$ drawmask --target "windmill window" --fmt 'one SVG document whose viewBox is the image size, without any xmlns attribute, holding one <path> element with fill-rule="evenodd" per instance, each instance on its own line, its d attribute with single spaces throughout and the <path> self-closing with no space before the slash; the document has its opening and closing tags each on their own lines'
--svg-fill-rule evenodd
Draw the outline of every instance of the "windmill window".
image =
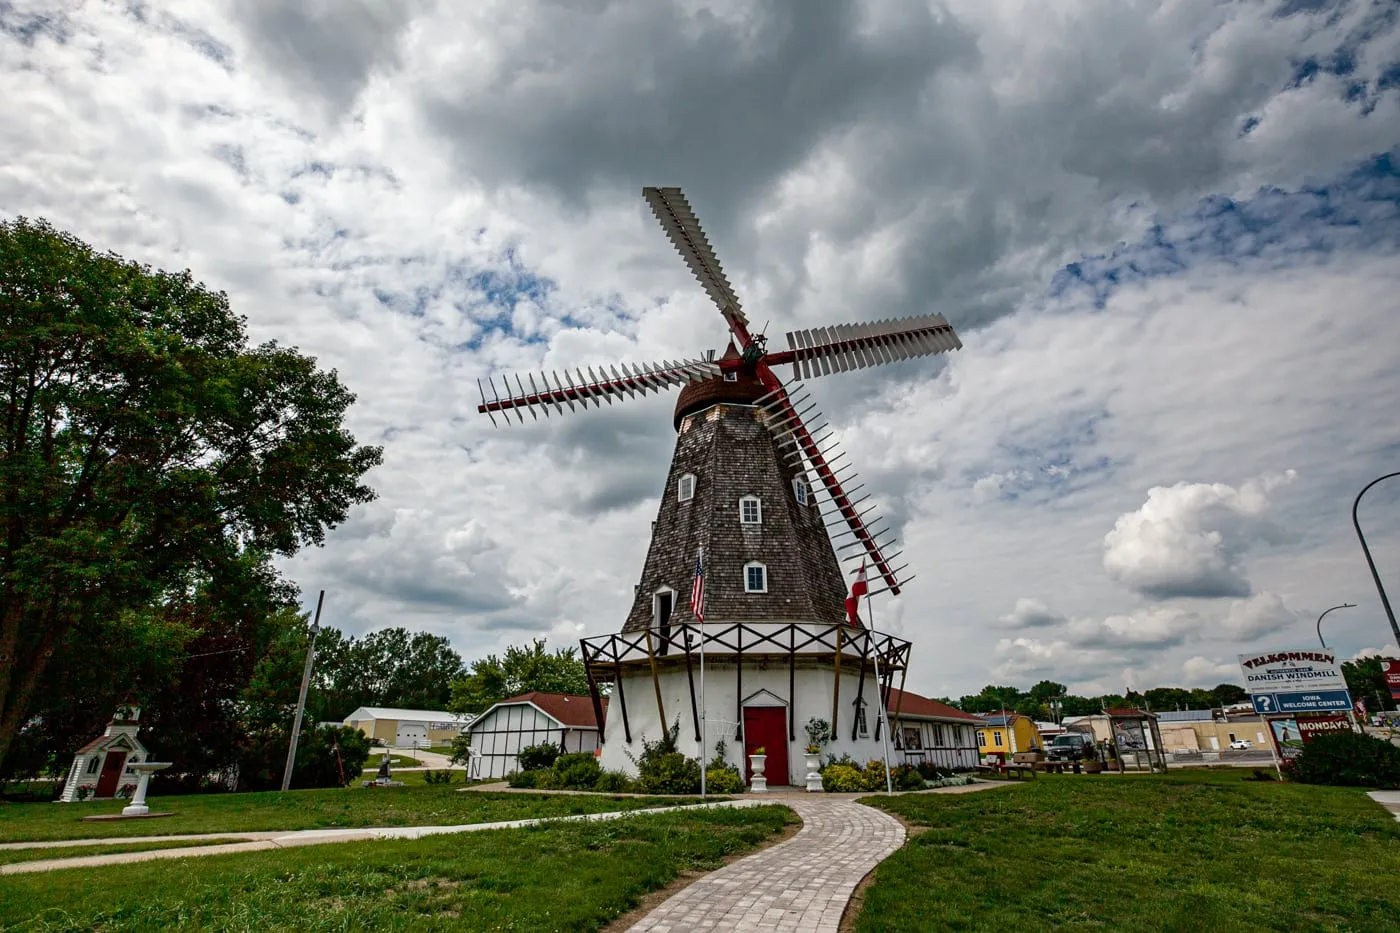
<svg viewBox="0 0 1400 933">
<path fill-rule="evenodd" d="M 855 713 L 858 736 L 862 738 L 868 737 L 869 733 L 866 709 L 866 701 L 860 698 L 856 703 Z"/>
<path fill-rule="evenodd" d="M 723 381 L 728 382 L 737 382 L 737 371 L 728 371 L 723 374 Z"/>
<path fill-rule="evenodd" d="M 693 499 L 695 490 L 695 481 L 696 477 L 692 474 L 683 474 L 678 481 L 677 491 L 678 501 L 687 501 Z"/>
<path fill-rule="evenodd" d="M 657 630 L 659 639 L 658 651 L 662 654 L 668 654 L 671 637 L 671 618 L 673 613 L 675 600 L 675 591 L 669 588 L 663 588 L 653 593 L 653 626 Z"/>
<path fill-rule="evenodd" d="M 756 496 L 744 496 L 739 501 L 741 524 L 761 524 L 761 500 Z"/>
<path fill-rule="evenodd" d="M 798 477 L 793 480 L 794 497 L 797 503 L 804 506 L 808 504 L 809 498 L 809 487 L 805 479 Z"/>
<path fill-rule="evenodd" d="M 763 563 L 754 562 L 746 565 L 744 569 L 745 579 L 745 592 L 752 593 L 767 593 L 767 584 L 766 567 Z"/>
</svg>

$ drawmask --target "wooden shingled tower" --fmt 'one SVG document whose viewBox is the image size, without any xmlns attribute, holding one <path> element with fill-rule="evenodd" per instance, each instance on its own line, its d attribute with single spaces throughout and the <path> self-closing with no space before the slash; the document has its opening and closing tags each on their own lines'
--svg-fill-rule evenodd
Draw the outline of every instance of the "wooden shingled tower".
<svg viewBox="0 0 1400 933">
<path fill-rule="evenodd" d="M 614 696 L 604 730 L 603 766 L 631 770 L 638 738 L 654 738 L 683 720 L 705 759 L 715 738 L 733 736 L 745 752 L 768 748 L 770 782 L 788 784 L 806 721 L 827 718 L 833 731 L 829 751 L 867 758 L 879 749 L 879 718 L 865 709 L 889 696 L 895 674 L 907 670 L 909 642 L 868 630 L 844 608 L 847 589 L 839 557 L 872 573 L 871 593 L 898 593 L 905 581 L 890 534 L 872 514 L 873 506 L 798 380 L 960 348 L 959 338 L 941 314 L 788 332 L 788 349 L 769 353 L 764 336 L 749 333 L 748 321 L 686 199 L 677 188 L 645 188 L 643 193 L 672 241 L 721 312 L 732 338 L 726 351 L 677 362 L 618 364 L 561 375 L 556 371 L 487 381 L 479 410 L 493 417 L 537 418 L 672 386 L 681 386 L 674 417 L 677 444 L 633 605 L 619 634 L 581 640 L 600 722 L 599 684 L 612 683 Z M 698 618 L 691 597 L 697 569 L 703 569 L 703 616 Z M 697 692 L 697 665 L 702 648 L 710 668 Z M 793 381 L 785 384 L 776 373 L 790 365 Z"/>
</svg>

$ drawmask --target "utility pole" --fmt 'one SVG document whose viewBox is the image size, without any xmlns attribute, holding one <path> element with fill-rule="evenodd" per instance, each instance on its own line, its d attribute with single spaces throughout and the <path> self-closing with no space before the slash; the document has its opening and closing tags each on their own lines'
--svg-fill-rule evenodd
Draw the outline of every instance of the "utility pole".
<svg viewBox="0 0 1400 933">
<path fill-rule="evenodd" d="M 302 680 L 290 739 L 288 755 L 282 781 L 281 791 L 289 791 L 307 693 L 315 655 L 315 643 L 319 630 L 319 623 L 325 592 L 321 590 L 318 599 L 316 611 L 309 632 L 310 636 Z"/>
</svg>

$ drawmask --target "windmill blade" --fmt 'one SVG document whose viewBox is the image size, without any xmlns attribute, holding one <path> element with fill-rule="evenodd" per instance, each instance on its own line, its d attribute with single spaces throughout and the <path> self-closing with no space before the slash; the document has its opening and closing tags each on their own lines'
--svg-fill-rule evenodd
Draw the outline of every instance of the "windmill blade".
<svg viewBox="0 0 1400 933">
<path fill-rule="evenodd" d="M 860 511 L 856 507 L 870 497 L 853 502 L 838 475 L 847 468 L 835 464 L 836 460 L 845 455 L 843 450 L 830 457 L 837 445 L 829 440 L 825 447 L 819 446 L 808 429 L 786 388 L 780 387 L 769 394 L 763 404 L 768 416 L 766 422 L 773 433 L 792 441 L 822 485 L 833 507 L 822 516 L 841 520 L 847 527 L 837 536 L 852 535 L 859 555 L 869 562 L 884 581 L 889 592 L 898 595 L 901 584 L 897 570 L 892 567 L 883 552 L 893 543 L 878 541 L 885 532 L 874 530 L 880 519 L 867 523 L 871 508 Z M 819 422 L 822 418 L 818 412 L 811 418 Z"/>
<path fill-rule="evenodd" d="M 477 411 L 487 414 L 495 425 L 494 412 L 513 414 L 523 424 L 523 410 L 537 420 L 537 410 L 548 417 L 552 409 L 562 415 L 565 403 L 571 411 L 579 401 L 586 410 L 589 402 L 600 408 L 603 400 L 611 404 L 613 400 L 720 376 L 720 365 L 708 358 L 675 362 L 667 361 L 645 365 L 621 364 L 621 372 L 617 366 L 599 367 L 601 375 L 595 374 L 590 366 L 587 375 L 575 368 L 576 378 L 570 378 L 567 369 L 562 380 L 556 371 L 539 373 L 538 382 L 534 373 L 527 373 L 528 386 L 515 375 L 516 390 L 512 390 L 509 377 L 500 376 L 504 394 L 498 390 L 494 377 L 488 377 L 485 386 L 477 380 L 482 401 Z M 485 390 L 488 386 L 492 390 L 489 397 Z"/>
<path fill-rule="evenodd" d="M 953 328 L 940 313 L 894 320 L 860 324 L 846 324 L 786 333 L 789 349 L 768 354 L 765 361 L 771 366 L 792 365 L 794 379 L 801 379 L 959 349 L 963 346 Z"/>
<path fill-rule="evenodd" d="M 747 328 L 748 320 L 697 218 L 679 187 L 644 187 L 643 194 L 666 233 L 702 286 L 718 307 L 743 346 L 749 342 Z"/>
</svg>

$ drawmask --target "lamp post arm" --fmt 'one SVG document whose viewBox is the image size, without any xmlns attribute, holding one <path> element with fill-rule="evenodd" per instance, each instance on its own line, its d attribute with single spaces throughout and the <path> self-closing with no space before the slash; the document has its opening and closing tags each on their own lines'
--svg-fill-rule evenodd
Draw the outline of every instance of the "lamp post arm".
<svg viewBox="0 0 1400 933">
<path fill-rule="evenodd" d="M 1388 620 L 1397 644 L 1400 645 L 1400 629 L 1370 551 L 1359 523 L 1358 509 L 1361 499 L 1368 490 L 1382 481 L 1400 475 L 1400 471 L 1386 474 L 1370 482 L 1359 492 L 1354 501 L 1352 511 L 1353 523 Z"/>
<path fill-rule="evenodd" d="M 1316 626 L 1318 638 L 1323 649 L 1328 649 L 1322 636 L 1320 627 L 1322 621 L 1325 616 L 1336 609 L 1349 608 L 1354 608 L 1355 604 L 1344 603 L 1330 608 L 1319 615 Z"/>
</svg>

